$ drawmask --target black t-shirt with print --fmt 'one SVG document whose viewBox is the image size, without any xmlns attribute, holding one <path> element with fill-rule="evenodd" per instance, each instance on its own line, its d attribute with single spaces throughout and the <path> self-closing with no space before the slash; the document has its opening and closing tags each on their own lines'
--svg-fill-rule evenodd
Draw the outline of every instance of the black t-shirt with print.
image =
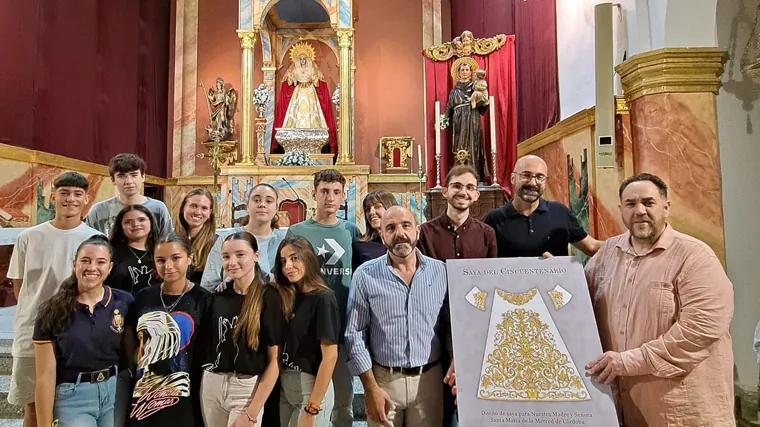
<svg viewBox="0 0 760 427">
<path fill-rule="evenodd" d="M 119 289 L 131 293 L 134 297 L 143 289 L 149 286 L 162 282 L 155 271 L 154 264 L 153 255 L 149 252 L 125 246 L 121 247 L 115 247 L 112 259 L 114 266 L 105 282 L 105 284 L 115 289 Z"/>
<path fill-rule="evenodd" d="M 128 421 L 128 426 L 149 426 L 164 427 L 168 425 L 203 426 L 199 399 L 200 369 L 193 359 L 196 332 L 201 326 L 202 313 L 206 311 L 210 293 L 199 286 L 194 286 L 182 296 L 161 294 L 161 286 L 153 286 L 143 290 L 136 296 L 134 308 L 129 313 L 127 324 L 137 333 L 138 341 L 137 368 Z M 164 303 L 170 312 L 164 310 Z"/>
<path fill-rule="evenodd" d="M 325 341 L 338 344 L 341 327 L 339 318 L 337 301 L 332 290 L 319 289 L 306 294 L 296 293 L 294 308 L 286 330 L 286 339 L 281 360 L 285 367 L 313 375 L 317 375 L 318 368 L 322 360 L 321 341 Z"/>
<path fill-rule="evenodd" d="M 236 292 L 232 282 L 228 282 L 225 291 L 212 295 L 204 321 L 204 327 L 200 339 L 208 350 L 203 362 L 203 368 L 211 372 L 224 373 L 235 373 L 247 375 L 262 375 L 268 363 L 268 347 L 277 345 L 281 348 L 285 322 L 282 310 L 282 301 L 280 295 L 274 287 L 267 285 L 264 292 L 260 317 L 260 328 L 258 350 L 253 350 L 247 345 L 246 330 L 241 330 L 236 339 L 235 331 L 242 309 L 245 296 Z"/>
</svg>

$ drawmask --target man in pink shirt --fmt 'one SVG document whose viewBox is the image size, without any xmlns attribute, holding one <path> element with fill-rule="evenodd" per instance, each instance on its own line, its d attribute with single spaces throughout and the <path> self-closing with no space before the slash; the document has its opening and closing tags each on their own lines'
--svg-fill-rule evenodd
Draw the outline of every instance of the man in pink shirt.
<svg viewBox="0 0 760 427">
<path fill-rule="evenodd" d="M 733 411 L 733 358 L 729 328 L 734 306 L 732 285 L 712 249 L 702 241 L 674 230 L 666 221 L 670 206 L 666 185 L 658 176 L 642 173 L 626 179 L 620 186 L 620 209 L 627 232 L 606 241 L 585 268 L 590 288 L 604 353 L 586 365 L 587 372 L 596 382 L 617 384 L 620 420 L 627 427 L 708 427 L 736 426 Z"/>
</svg>

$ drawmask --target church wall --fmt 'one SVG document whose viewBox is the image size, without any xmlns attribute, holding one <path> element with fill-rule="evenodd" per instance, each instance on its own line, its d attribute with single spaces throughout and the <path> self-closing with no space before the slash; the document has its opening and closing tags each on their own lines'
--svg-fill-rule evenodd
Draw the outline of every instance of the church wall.
<svg viewBox="0 0 760 427">
<path fill-rule="evenodd" d="M 421 21 L 422 23 L 422 2 L 404 0 L 362 2 L 360 20 L 356 23 L 355 40 L 355 59 L 356 65 L 355 90 L 355 144 L 354 157 L 357 164 L 371 165 L 373 173 L 377 173 L 379 139 L 384 136 L 412 136 L 417 144 L 424 142 L 424 94 Z"/>
<path fill-rule="evenodd" d="M 757 263 L 755 247 L 760 239 L 760 226 L 757 220 L 756 212 L 760 211 L 760 194 L 757 190 L 757 185 L 760 181 L 760 136 L 760 84 L 753 82 L 740 72 L 740 59 L 748 38 L 759 0 L 719 0 L 718 5 L 717 25 L 719 47 L 727 49 L 730 56 L 722 77 L 723 85 L 717 98 L 719 147 L 720 151 L 725 242 L 728 275 L 733 283 L 735 291 L 735 311 L 731 329 L 737 375 L 738 396 L 742 398 L 743 414 L 756 418 L 758 374 L 758 364 L 752 348 L 753 332 L 760 316 L 760 287 L 758 283 Z"/>
<path fill-rule="evenodd" d="M 207 89 L 213 88 L 217 77 L 223 77 L 226 89 L 231 85 L 239 94 L 237 110 L 235 117 L 236 135 L 239 135 L 241 100 L 241 49 L 239 40 L 236 33 L 238 21 L 238 2 L 234 0 L 198 0 L 198 6 L 197 67 L 198 71 L 197 75 L 198 79 L 203 81 Z M 208 139 L 208 134 L 205 128 L 210 122 L 208 107 L 203 89 L 199 87 L 196 94 L 196 153 L 206 153 L 206 148 L 201 144 Z M 207 159 L 195 159 L 195 175 L 211 175 L 212 171 Z M 260 58 L 254 64 L 260 69 L 261 59 L 260 49 L 256 49 Z M 262 81 L 260 76 L 256 81 Z"/>
</svg>

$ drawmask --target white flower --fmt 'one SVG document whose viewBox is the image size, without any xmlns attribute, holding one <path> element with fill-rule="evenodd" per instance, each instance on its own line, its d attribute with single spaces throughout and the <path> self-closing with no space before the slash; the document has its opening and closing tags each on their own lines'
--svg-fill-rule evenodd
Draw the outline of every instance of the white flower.
<svg viewBox="0 0 760 427">
<path fill-rule="evenodd" d="M 270 96 L 269 97 L 270 92 L 269 89 L 266 85 L 262 83 L 254 91 L 254 97 L 253 104 L 259 106 L 265 105 L 269 102 Z"/>
<path fill-rule="evenodd" d="M 309 154 L 301 150 L 293 150 L 283 155 L 277 165 L 282 166 L 313 166 L 318 164 L 309 156 Z"/>
</svg>

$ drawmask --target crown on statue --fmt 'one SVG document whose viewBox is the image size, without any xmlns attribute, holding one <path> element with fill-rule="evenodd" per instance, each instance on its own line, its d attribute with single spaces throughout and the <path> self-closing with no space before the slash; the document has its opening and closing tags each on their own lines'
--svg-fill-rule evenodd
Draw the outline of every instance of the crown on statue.
<svg viewBox="0 0 760 427">
<path fill-rule="evenodd" d="M 316 55 L 314 48 L 308 43 L 301 41 L 291 47 L 290 50 L 289 56 L 292 62 L 295 62 L 297 58 L 302 55 L 308 58 L 314 63 Z"/>
</svg>

